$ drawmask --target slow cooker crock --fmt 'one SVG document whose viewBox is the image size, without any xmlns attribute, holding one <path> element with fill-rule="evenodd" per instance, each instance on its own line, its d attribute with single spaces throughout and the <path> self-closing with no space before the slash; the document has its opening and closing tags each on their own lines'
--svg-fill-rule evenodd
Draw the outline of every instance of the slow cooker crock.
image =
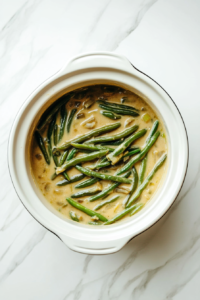
<svg viewBox="0 0 200 300">
<path fill-rule="evenodd" d="M 152 79 L 132 66 L 126 58 L 116 54 L 107 52 L 98 52 L 82 54 L 73 58 L 58 72 L 41 84 L 26 100 L 15 118 L 10 134 L 8 150 L 8 159 L 11 178 L 16 191 L 23 204 L 33 217 L 45 227 L 56 234 L 72 250 L 87 254 L 106 254 L 113 253 L 119 250 L 131 239 L 151 226 L 161 218 L 173 203 L 177 196 L 182 186 L 186 173 L 188 161 L 188 142 L 186 130 L 183 120 L 175 104 L 170 97 L 162 87 Z M 168 147 L 167 172 L 161 186 L 143 209 L 132 218 L 128 218 L 110 226 L 101 226 L 91 227 L 87 225 L 83 225 L 61 218 L 47 203 L 42 194 L 37 188 L 31 175 L 28 154 L 28 145 L 30 136 L 43 111 L 55 100 L 61 95 L 74 89 L 93 84 L 111 84 L 123 87 L 142 96 L 145 100 L 156 112 L 163 122 L 167 133 Z"/>
</svg>

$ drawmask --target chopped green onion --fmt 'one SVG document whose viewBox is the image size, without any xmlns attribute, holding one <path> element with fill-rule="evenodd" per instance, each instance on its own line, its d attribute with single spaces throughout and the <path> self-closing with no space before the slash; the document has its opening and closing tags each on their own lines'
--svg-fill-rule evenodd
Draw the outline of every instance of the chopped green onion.
<svg viewBox="0 0 200 300">
<path fill-rule="evenodd" d="M 147 123 L 148 122 L 152 119 L 151 118 L 149 114 L 146 113 L 142 115 L 142 119 L 145 120 L 143 121 Z"/>
</svg>

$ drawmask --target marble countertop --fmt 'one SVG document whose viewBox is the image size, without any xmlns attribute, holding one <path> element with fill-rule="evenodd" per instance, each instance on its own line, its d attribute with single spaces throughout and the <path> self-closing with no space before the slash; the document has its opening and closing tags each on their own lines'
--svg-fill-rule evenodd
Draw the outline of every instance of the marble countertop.
<svg viewBox="0 0 200 300">
<path fill-rule="evenodd" d="M 199 203 L 200 187 L 199 183 L 200 173 L 200 139 L 198 133 L 200 126 L 199 80 L 200 76 L 200 0 L 105 0 L 98 1 L 86 0 L 9 0 L 5 1 L 1 0 L 0 37 L 0 145 L 0 157 L 1 161 L 0 176 L 1 180 L 0 199 L 0 299 L 5 300 L 73 300 L 84 300 L 92 297 L 93 300 L 129 299 L 134 300 L 162 300 L 166 299 L 181 300 L 199 300 L 200 284 L 200 207 Z M 126 56 L 136 67 L 149 75 L 162 85 L 176 102 L 183 116 L 188 131 L 190 147 L 190 158 L 187 176 L 180 195 L 168 213 L 154 226 L 134 239 L 118 253 L 105 256 L 89 256 L 72 252 L 55 236 L 35 221 L 24 208 L 18 198 L 11 183 L 7 165 L 7 144 L 10 129 L 17 111 L 28 96 L 40 83 L 60 69 L 70 57 L 79 53 L 98 50 L 113 51 Z"/>
</svg>

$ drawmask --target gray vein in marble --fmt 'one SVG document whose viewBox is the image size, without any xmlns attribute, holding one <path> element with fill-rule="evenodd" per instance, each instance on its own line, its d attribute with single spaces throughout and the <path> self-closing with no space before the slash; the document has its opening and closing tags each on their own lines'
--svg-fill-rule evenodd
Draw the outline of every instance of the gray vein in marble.
<svg viewBox="0 0 200 300">
<path fill-rule="evenodd" d="M 5 231 L 12 223 L 16 221 L 16 219 L 20 217 L 22 213 L 23 211 L 24 213 L 24 208 L 23 208 L 15 215 L 14 216 L 12 219 L 11 215 L 12 217 L 12 213 L 8 215 L 10 216 L 8 218 L 2 227 L 1 226 L 0 231 Z"/>
<path fill-rule="evenodd" d="M 39 233 L 38 233 L 31 237 L 30 241 L 28 242 L 22 251 L 19 252 L 21 253 L 16 254 L 15 258 L 11 261 L 5 272 L 0 276 L 0 283 L 5 280 L 8 276 L 16 270 L 16 269 L 26 258 L 40 242 L 44 239 L 45 235 L 47 232 L 48 231 L 43 228 L 41 228 Z M 12 245 L 14 243 L 12 243 L 0 259 L 2 260 L 2 259 L 6 254 Z M 16 235 L 16 237 L 15 240 L 17 237 Z"/>
<path fill-rule="evenodd" d="M 16 235 L 15 236 L 15 237 L 12 242 L 7 248 L 1 256 L 0 259 L 0 261 L 3 259 L 8 252 L 9 250 L 17 239 L 18 237 L 19 236 L 20 236 L 22 232 L 23 232 L 25 228 L 24 228 Z M 32 222 L 30 220 L 26 225 L 26 226 Z"/>
<path fill-rule="evenodd" d="M 180 284 L 178 284 L 172 288 L 172 289 L 166 296 L 163 300 L 170 300 L 182 290 L 195 276 L 199 271 L 199 268 L 198 268 L 192 272 L 192 275 L 191 273 L 188 279 L 188 277 Z"/>
<path fill-rule="evenodd" d="M 107 284 L 106 281 L 108 280 L 110 273 L 108 274 L 107 274 L 96 279 L 90 281 L 86 283 L 82 283 L 83 281 L 83 279 L 80 280 L 76 286 L 74 290 L 70 291 L 67 295 L 63 300 L 66 300 L 70 295 L 75 294 L 76 296 L 76 300 L 78 300 L 80 298 L 81 294 L 79 293 L 80 289 L 82 293 L 84 289 L 85 288 L 93 283 L 97 282 L 102 279 L 105 278 L 104 283 L 106 283 L 102 285 L 101 290 L 101 291 L 105 292 L 104 288 L 108 285 Z M 104 298 L 103 299 L 100 292 L 100 296 L 98 298 L 99 300 L 103 300 Z M 78 288 L 78 293 L 77 290 L 77 286 Z M 112 275 L 113 273 L 113 272 L 111 273 Z M 78 299 L 77 297 L 78 294 Z"/>
<path fill-rule="evenodd" d="M 103 299 L 108 299 L 109 295 L 107 294 L 109 294 L 108 283 L 110 275 L 110 274 L 105 275 L 107 276 L 103 276 L 105 277 L 102 285 L 101 286 L 101 287 L 98 299 L 105 300 Z"/>
<path fill-rule="evenodd" d="M 33 12 L 41 2 L 40 0 L 31 1 L 27 1 L 21 8 L 10 20 L 4 28 L 4 29 L 0 34 L 0 41 L 4 39 L 6 46 L 5 45 L 6 52 L 3 53 L 1 57 L 0 68 L 2 70 L 4 70 L 12 52 L 13 48 L 15 47 L 16 43 L 23 32 L 24 31 L 24 27 L 28 25 L 29 19 Z M 28 63 L 24 66 L 17 72 L 17 77 L 15 73 L 15 75 L 11 75 L 10 78 L 9 84 L 5 85 L 6 84 L 1 85 L 3 89 L 2 90 L 1 100 L 0 104 L 4 102 L 8 93 L 10 90 L 14 91 L 19 85 L 25 79 L 29 73 L 31 68 L 35 67 L 40 60 L 44 57 L 51 48 L 51 47 L 47 46 L 41 50 L 34 50 L 32 45 L 33 41 L 31 41 L 29 45 L 29 49 L 27 51 L 29 55 L 29 59 Z M 13 36 L 13 28 L 15 33 Z"/>
<path fill-rule="evenodd" d="M 133 251 L 121 266 L 114 271 L 109 273 L 94 280 L 90 281 L 86 283 L 83 283 L 83 278 L 77 283 L 76 287 L 67 294 L 63 300 L 69 299 L 68 298 L 72 295 L 74 295 L 74 300 L 78 300 L 81 296 L 80 291 L 82 291 L 83 293 L 84 288 L 102 279 L 104 279 L 98 298 L 99 299 L 103 300 L 103 299 L 107 300 L 109 296 L 109 299 L 113 299 L 115 298 L 110 298 L 109 295 L 111 289 L 115 282 L 123 273 L 126 270 L 131 266 L 137 257 L 139 252 L 149 243 L 150 239 L 150 238 L 138 249 Z M 89 256 L 88 261 L 86 256 L 83 271 L 84 269 L 86 274 L 86 270 L 85 265 L 88 269 L 88 265 L 91 260 L 93 256 Z"/>
<path fill-rule="evenodd" d="M 93 257 L 92 255 L 88 255 L 85 260 L 83 271 L 84 274 L 87 272 L 88 266 Z"/>
<path fill-rule="evenodd" d="M 198 265 L 198 261 L 195 266 L 196 267 L 194 271 L 190 274 L 189 275 L 187 271 L 186 277 L 182 280 L 182 282 L 178 284 L 177 283 L 172 287 L 163 300 L 166 300 L 171 299 L 181 291 L 193 278 L 200 270 L 200 265 Z M 199 246 L 198 244 L 195 250 L 194 248 L 195 246 L 200 239 L 200 236 L 196 237 L 193 237 L 192 241 L 191 242 L 189 246 L 188 244 L 188 250 L 192 250 L 190 254 L 184 262 L 183 265 L 185 265 L 189 260 L 190 257 L 191 259 L 198 250 L 199 252 Z M 198 221 L 194 223 L 194 228 L 197 227 L 197 229 L 200 225 L 199 219 Z M 192 242 L 193 240 L 193 244 Z"/>
<path fill-rule="evenodd" d="M 14 191 L 14 188 L 8 185 L 9 186 L 4 186 L 3 192 L 5 193 L 3 194 L 1 194 L 1 199 L 0 203 L 4 201 L 4 199 L 5 201 L 7 197 L 11 195 L 9 194 Z M 0 169 L 0 173 L 3 177 L 3 174 L 5 174 L 4 169 L 2 168 Z M 10 182 L 10 178 L 10 177 L 5 178 Z M 1 178 L 3 179 L 6 177 Z M 4 189 L 7 188 L 7 190 Z"/>
<path fill-rule="evenodd" d="M 195 231 L 199 230 L 198 229 L 200 225 L 200 219 L 198 219 L 198 222 L 195 222 L 194 226 L 192 231 L 193 235 L 192 237 L 183 249 L 182 249 L 176 253 L 165 262 L 161 265 L 156 268 L 149 270 L 145 271 L 139 275 L 138 275 L 127 282 L 127 283 L 124 287 L 125 290 L 127 288 L 140 277 L 142 277 L 141 281 L 138 285 L 132 292 L 133 299 L 139 299 L 138 297 L 140 296 L 142 291 L 144 291 L 147 286 L 155 275 L 163 268 L 173 261 L 177 261 L 176 260 L 181 258 L 182 257 L 190 251 L 192 252 L 191 256 L 192 255 L 198 250 L 198 246 L 195 250 L 194 247 L 196 246 L 200 239 L 200 233 Z M 174 296 L 177 292 L 177 288 L 175 286 L 171 289 Z M 171 294 L 170 292 L 169 295 Z"/>
<path fill-rule="evenodd" d="M 93 257 L 92 255 L 87 255 L 89 256 L 86 256 L 83 267 L 83 275 L 79 282 L 77 284 L 75 288 L 67 294 L 63 300 L 65 300 L 72 294 L 74 294 L 74 300 L 78 300 L 80 298 L 82 290 L 82 283 L 84 279 L 84 274 L 86 274 L 89 264 L 91 261 Z"/>
<path fill-rule="evenodd" d="M 6 200 L 7 194 L 6 194 L 2 196 L 0 200 L 0 203 L 4 202 L 5 198 Z"/>
<path fill-rule="evenodd" d="M 89 34 L 89 35 L 84 44 L 81 50 L 80 51 L 80 52 L 84 52 L 83 51 L 86 43 L 87 46 L 87 43 L 90 37 L 95 30 L 96 27 L 99 21 L 103 15 L 112 0 L 108 0 L 107 4 L 103 7 L 101 11 L 99 11 L 97 16 L 96 19 L 95 19 L 93 24 L 92 29 Z"/>
<path fill-rule="evenodd" d="M 196 187 L 197 183 L 200 178 L 200 164 L 198 164 L 198 169 L 196 174 L 195 174 L 194 178 L 191 183 L 190 185 L 182 196 L 178 197 L 170 209 L 171 209 L 171 213 L 172 212 L 176 211 L 179 206 L 189 193 Z M 171 214 L 169 212 L 166 216 L 164 223 L 163 222 L 162 227 L 167 221 Z"/>
<path fill-rule="evenodd" d="M 140 249 L 138 250 L 136 250 L 131 253 L 131 254 L 121 266 L 114 272 L 113 276 L 109 285 L 109 290 L 111 289 L 114 284 L 124 271 L 130 267 L 133 262 L 134 262 L 137 257 L 138 253 L 142 250 Z M 146 247 L 146 244 L 145 245 Z"/>
<path fill-rule="evenodd" d="M 109 15 L 104 16 L 109 8 L 112 14 L 112 5 L 115 6 L 115 2 L 113 1 L 110 2 L 103 11 L 103 14 L 99 15 L 98 22 L 95 23 L 95 27 L 91 30 L 89 35 L 80 52 L 84 51 L 99 50 L 99 49 L 108 51 L 112 51 L 116 49 L 119 45 L 122 42 L 137 28 L 146 13 L 158 0 L 143 0 L 139 6 L 137 0 L 136 3 L 132 2 L 125 1 L 123 5 L 129 5 L 133 9 L 133 13 L 137 15 L 131 17 L 129 13 L 128 20 L 125 21 L 126 26 L 123 26 L 125 19 L 125 14 L 123 17 L 123 21 L 119 27 L 118 26 L 109 33 L 110 35 L 107 36 L 106 31 L 104 37 L 101 36 L 100 40 L 97 43 L 96 36 L 100 31 L 99 28 L 104 25 L 103 23 L 105 18 L 108 24 L 108 19 Z M 111 37 L 112 34 L 112 39 Z"/>
<path fill-rule="evenodd" d="M 28 2 L 27 0 L 15 13 L 2 28 L 1 30 L 2 32 L 7 29 L 11 26 L 14 21 L 15 23 L 16 18 L 18 18 L 18 17 L 21 12 L 27 5 L 27 1 Z"/>
<path fill-rule="evenodd" d="M 196 175 L 195 175 L 193 180 L 188 188 L 183 195 L 179 198 L 177 200 L 173 208 L 174 211 L 178 206 L 181 201 L 189 194 L 189 192 L 195 188 L 197 184 L 199 179 L 200 179 L 200 164 L 198 164 L 198 169 Z"/>
<path fill-rule="evenodd" d="M 136 259 L 141 250 L 145 248 L 148 243 L 148 240 L 143 246 L 143 247 L 139 249 L 132 252 L 131 254 L 119 268 L 111 273 L 107 275 L 101 288 L 99 299 L 103 300 L 103 299 L 107 300 L 109 296 L 109 299 L 116 299 L 120 296 L 114 296 L 114 297 L 110 295 L 112 290 L 113 285 L 115 284 L 118 278 L 122 275 L 125 270 L 129 269 Z M 125 289 L 122 289 L 122 293 L 123 291 Z"/>
<path fill-rule="evenodd" d="M 158 0 L 150 0 L 148 1 L 144 0 L 142 4 L 141 3 L 141 8 L 140 8 L 136 18 L 134 19 L 132 24 L 130 28 L 127 32 L 125 32 L 123 37 L 121 37 L 120 41 L 117 41 L 115 45 L 112 49 L 108 49 L 112 51 L 116 49 L 120 44 L 121 43 L 133 32 L 134 32 L 141 22 L 146 13 Z"/>
<path fill-rule="evenodd" d="M 150 0 L 146 2 L 145 0 L 144 0 L 142 4 L 141 3 L 141 8 L 140 8 L 136 18 L 135 19 L 130 29 L 123 38 L 120 42 L 120 43 L 128 36 L 138 27 L 147 11 L 159 0 Z M 113 48 L 112 50 L 114 50 Z"/>
<path fill-rule="evenodd" d="M 133 289 L 132 294 L 132 299 L 138 299 L 142 294 L 156 274 L 165 267 L 172 262 L 174 262 L 184 257 L 189 252 L 191 257 L 198 249 L 198 244 L 200 240 L 200 233 L 198 232 L 200 224 L 200 218 L 194 225 L 191 231 L 193 235 L 189 240 L 185 247 L 178 251 L 172 256 L 164 262 L 164 263 L 153 269 L 147 270 L 135 276 L 126 283 L 121 289 L 121 293 L 111 297 L 111 293 L 113 289 L 113 286 L 119 278 L 124 272 L 126 270 L 131 267 L 140 252 L 145 249 L 148 244 L 148 240 L 140 249 L 134 251 L 118 269 L 94 280 L 83 284 L 83 278 L 79 281 L 74 290 L 70 291 L 64 299 L 66 300 L 69 296 L 73 294 L 75 298 L 74 299 L 78 300 L 81 296 L 80 292 L 84 290 L 88 286 L 97 281 L 104 278 L 104 280 L 99 294 L 98 299 L 104 300 L 111 299 L 109 300 L 119 299 L 123 295 L 123 291 L 128 289 L 132 284 L 138 280 L 140 281 L 136 288 Z M 183 286 L 184 288 L 184 283 L 180 283 L 179 285 L 172 287 L 168 294 L 170 296 L 171 294 L 175 295 Z M 197 271 L 194 271 L 192 274 L 188 275 L 187 282 L 195 275 Z M 166 299 L 170 299 L 169 297 Z"/>
</svg>

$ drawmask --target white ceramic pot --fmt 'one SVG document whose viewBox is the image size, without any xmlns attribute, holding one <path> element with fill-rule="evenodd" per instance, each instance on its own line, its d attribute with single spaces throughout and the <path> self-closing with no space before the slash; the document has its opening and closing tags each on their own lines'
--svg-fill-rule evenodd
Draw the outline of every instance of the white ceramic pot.
<svg viewBox="0 0 200 300">
<path fill-rule="evenodd" d="M 64 68 L 40 85 L 29 97 L 19 111 L 14 122 L 10 135 L 8 151 L 8 157 L 10 173 L 14 186 L 19 197 L 26 208 L 35 219 L 48 229 L 54 233 L 71 249 L 75 251 L 87 254 L 106 254 L 113 253 L 119 250 L 135 236 L 139 234 L 151 226 L 163 216 L 175 200 L 182 186 L 186 173 L 188 161 L 188 143 L 186 130 L 181 116 L 175 104 L 163 88 L 157 83 L 145 74 L 133 67 L 126 58 L 109 52 L 99 52 L 79 55 L 68 62 Z M 163 121 L 166 130 L 169 150 L 168 155 L 168 164 L 167 173 L 161 187 L 143 209 L 132 218 L 127 218 L 115 224 L 96 228 L 76 223 L 70 220 L 65 220 L 54 213 L 52 209 L 46 205 L 41 192 L 36 187 L 31 176 L 27 150 L 29 137 L 45 108 L 49 104 L 65 92 L 68 92 L 74 89 L 93 84 L 112 84 L 120 86 L 142 95 Z"/>
</svg>

